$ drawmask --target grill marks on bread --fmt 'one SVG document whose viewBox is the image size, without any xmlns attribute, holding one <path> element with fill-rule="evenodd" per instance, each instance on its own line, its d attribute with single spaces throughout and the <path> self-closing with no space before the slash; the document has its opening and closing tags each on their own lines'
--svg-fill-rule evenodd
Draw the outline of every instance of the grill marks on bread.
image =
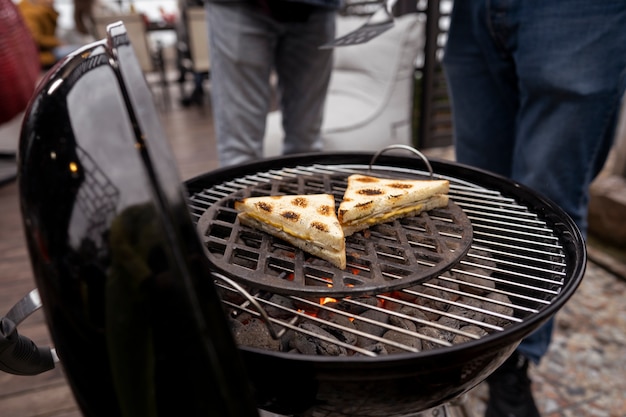
<svg viewBox="0 0 626 417">
<path fill-rule="evenodd" d="M 363 176 L 350 176 L 348 184 L 348 188 L 342 202 L 350 203 L 356 200 L 352 209 L 358 211 L 367 212 L 372 210 L 376 203 L 375 198 L 386 198 L 390 205 L 395 204 L 394 201 L 401 199 L 404 195 L 416 186 L 416 184 L 391 180 L 383 180 L 375 177 Z M 356 187 L 354 192 L 358 198 L 353 198 L 348 195 L 351 187 L 350 178 L 352 179 L 352 187 Z M 338 216 L 341 223 L 344 213 L 349 210 L 344 209 L 342 210 L 340 205 Z M 367 184 L 362 188 L 358 188 L 363 184 Z M 371 199 L 364 201 L 361 199 L 366 199 L 371 197 Z M 375 187 L 377 184 L 385 186 Z M 394 191 L 400 191 L 400 193 L 394 193 Z"/>
<path fill-rule="evenodd" d="M 317 208 L 318 213 L 323 216 L 333 216 L 335 215 L 334 208 L 334 204 L 333 206 L 327 205 L 322 205 Z"/>
<path fill-rule="evenodd" d="M 294 195 L 251 197 L 236 201 L 234 205 L 239 212 L 238 217 L 241 223 L 256 228 L 287 241 L 307 252 L 327 260 L 340 268 L 344 270 L 346 262 L 344 234 L 336 216 L 334 196 L 330 194 L 316 194 L 312 195 Z"/>
<path fill-rule="evenodd" d="M 279 214 L 288 221 L 297 222 L 299 221 L 300 217 L 300 215 L 299 214 L 292 211 L 285 211 Z"/>
<path fill-rule="evenodd" d="M 344 230 L 344 234 L 348 236 L 357 231 L 365 229 L 379 223 L 388 222 L 396 219 L 415 215 L 434 208 L 447 206 L 448 202 L 447 193 L 449 189 L 449 182 L 445 180 L 406 180 L 386 179 L 356 174 L 348 177 L 348 184 L 342 201 L 339 207 L 337 216 Z"/>
<path fill-rule="evenodd" d="M 399 218 L 417 215 L 421 212 L 448 205 L 449 184 L 448 180 L 407 180 L 385 179 L 356 174 L 348 177 L 348 184 L 341 203 L 336 213 L 334 196 L 329 194 L 267 196 L 246 198 L 235 202 L 235 209 L 239 210 L 238 218 L 241 223 L 258 229 L 284 240 L 305 251 L 328 261 L 342 269 L 346 268 L 345 237 L 380 223 L 389 222 Z"/>
<path fill-rule="evenodd" d="M 279 215 L 286 221 L 296 223 L 300 221 L 301 217 L 299 213 L 292 210 L 286 209 L 282 211 L 279 211 Z M 316 211 L 320 216 L 332 218 L 330 220 L 335 217 L 334 206 L 328 205 L 321 205 L 315 208 Z M 294 210 L 305 210 L 308 206 L 308 199 L 304 196 L 298 196 L 290 200 L 290 204 L 297 208 Z M 254 203 L 260 212 L 264 212 L 271 215 L 275 210 L 274 206 L 271 202 L 265 201 L 259 201 Z M 320 231 L 328 233 L 330 229 L 327 224 L 321 221 L 314 220 L 310 222 L 310 226 Z M 273 196 L 269 198 L 276 198 L 280 196 Z M 287 195 L 285 198 L 289 198 Z"/>
</svg>

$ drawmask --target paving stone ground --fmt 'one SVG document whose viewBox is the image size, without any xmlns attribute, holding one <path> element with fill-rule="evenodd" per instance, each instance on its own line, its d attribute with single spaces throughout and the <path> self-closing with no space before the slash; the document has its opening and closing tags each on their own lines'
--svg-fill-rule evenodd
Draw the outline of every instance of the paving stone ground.
<svg viewBox="0 0 626 417">
<path fill-rule="evenodd" d="M 584 279 L 575 294 L 556 315 L 554 338 L 548 353 L 538 366 L 529 368 L 533 382 L 533 391 L 542 417 L 626 417 L 626 278 L 614 274 L 593 262 L 589 262 Z M 488 395 L 486 384 L 482 384 L 468 394 L 464 408 L 474 416 L 483 416 L 486 399 Z"/>
</svg>

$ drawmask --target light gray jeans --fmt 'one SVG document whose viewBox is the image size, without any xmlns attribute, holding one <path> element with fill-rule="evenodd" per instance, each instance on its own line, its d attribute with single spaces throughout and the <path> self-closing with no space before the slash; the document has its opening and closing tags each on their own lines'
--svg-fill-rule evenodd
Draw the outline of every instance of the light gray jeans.
<svg viewBox="0 0 626 417">
<path fill-rule="evenodd" d="M 324 105 L 332 67 L 332 50 L 317 48 L 335 37 L 335 11 L 321 8 L 312 13 L 306 22 L 278 22 L 248 3 L 242 2 L 231 2 L 217 3 L 207 3 L 207 17 L 209 29 L 211 69 L 211 97 L 220 166 L 227 166 L 252 161 L 263 157 L 263 141 L 267 114 L 270 108 L 272 96 L 270 77 L 273 70 L 277 76 L 279 96 L 285 134 L 282 154 L 318 151 L 322 148 L 320 134 Z"/>
</svg>

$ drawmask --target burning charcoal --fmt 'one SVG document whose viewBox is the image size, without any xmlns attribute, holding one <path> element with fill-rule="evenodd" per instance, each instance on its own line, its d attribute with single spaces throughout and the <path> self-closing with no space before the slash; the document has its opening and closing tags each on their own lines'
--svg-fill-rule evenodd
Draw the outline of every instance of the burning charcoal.
<svg viewBox="0 0 626 417">
<path fill-rule="evenodd" d="M 351 345 L 356 345 L 357 341 L 357 338 L 355 334 L 355 327 L 352 321 L 346 316 L 326 311 L 321 311 L 318 317 L 323 319 L 332 324 L 320 324 L 320 327 L 328 332 L 344 343 Z M 338 325 L 333 327 L 332 323 Z"/>
<path fill-rule="evenodd" d="M 333 343 L 302 333 L 296 333 L 291 343 L 291 347 L 304 354 L 314 355 L 337 356 L 347 355 L 346 349 Z M 334 336 L 313 323 L 302 323 L 299 327 L 315 334 L 331 339 L 336 340 Z"/>
<path fill-rule="evenodd" d="M 459 290 L 459 284 L 455 282 L 451 282 L 445 279 L 441 278 L 435 278 L 430 280 L 426 283 L 438 286 L 452 290 Z"/>
<path fill-rule="evenodd" d="M 344 304 L 336 301 L 325 301 L 322 305 L 326 308 L 319 308 L 316 315 L 318 317 L 321 319 L 328 320 L 336 313 L 330 309 L 345 310 L 340 307 Z"/>
<path fill-rule="evenodd" d="M 247 312 L 238 310 L 236 310 L 231 313 L 231 318 L 236 321 L 242 322 L 242 323 L 255 317 L 251 314 Z"/>
<path fill-rule="evenodd" d="M 417 332 L 423 335 L 431 338 L 440 340 L 447 341 L 445 337 L 442 332 L 435 328 L 429 327 L 424 326 L 417 329 Z M 422 340 L 422 349 L 425 350 L 433 349 L 441 347 L 442 345 L 434 341 L 426 340 Z"/>
<path fill-rule="evenodd" d="M 416 326 L 415 325 L 411 320 L 400 317 L 393 315 L 389 317 L 389 324 L 402 329 L 411 331 L 415 331 Z"/>
<path fill-rule="evenodd" d="M 420 292 L 427 295 L 438 298 L 437 300 L 429 298 L 423 297 L 418 297 L 415 301 L 416 304 L 436 310 L 441 311 L 446 311 L 450 305 L 445 301 L 450 301 L 452 297 L 451 297 L 450 293 L 438 289 L 425 287 L 420 287 Z M 436 312 L 424 311 L 429 320 L 435 321 L 439 319 L 440 315 Z"/>
<path fill-rule="evenodd" d="M 285 352 L 290 350 L 291 342 L 295 336 L 295 332 L 292 330 L 287 330 L 280 338 L 280 351 L 281 351 Z"/>
<path fill-rule="evenodd" d="M 447 316 L 443 316 L 436 322 L 453 330 L 457 330 L 461 327 L 461 323 L 457 319 Z M 455 331 L 451 331 L 440 330 L 442 336 L 448 341 L 452 341 L 457 334 Z"/>
<path fill-rule="evenodd" d="M 396 301 L 386 300 L 384 302 L 384 307 L 385 309 L 393 312 L 397 312 L 401 310 L 404 304 L 401 303 Z"/>
<path fill-rule="evenodd" d="M 469 325 L 461 328 L 460 330 L 465 333 L 469 333 L 481 337 L 487 335 L 487 332 L 483 329 L 477 326 L 473 325 Z M 467 336 L 458 334 L 454 338 L 452 341 L 453 344 L 458 344 L 470 341 L 475 340 Z"/>
<path fill-rule="evenodd" d="M 418 296 L 409 292 L 405 291 L 394 291 L 392 294 L 393 297 L 403 301 L 406 301 L 412 303 L 415 301 Z M 412 288 L 407 288 L 407 290 L 418 290 L 422 288 L 420 287 L 410 287 Z"/>
<path fill-rule="evenodd" d="M 514 312 L 513 308 L 505 305 L 499 304 L 489 304 L 489 309 L 495 313 L 502 315 L 509 316 L 513 316 Z M 505 318 L 494 316 L 486 315 L 485 322 L 499 326 L 503 327 L 511 323 L 511 321 Z M 496 293 L 490 293 L 486 298 L 492 299 L 499 302 L 504 303 L 510 304 L 511 302 L 507 295 Z"/>
<path fill-rule="evenodd" d="M 424 321 L 430 321 L 427 316 L 421 309 L 408 306 L 404 306 L 398 311 L 402 314 L 413 317 L 416 319 Z"/>
<path fill-rule="evenodd" d="M 452 277 L 467 283 L 467 285 L 460 284 L 460 287 L 463 291 L 478 295 L 484 295 L 494 288 L 495 284 L 492 280 L 488 279 L 491 275 L 493 270 L 497 266 L 495 261 L 493 261 L 489 252 L 484 251 L 473 248 L 469 250 L 468 255 L 454 270 L 448 272 Z M 468 266 L 466 261 L 473 264 Z"/>
<path fill-rule="evenodd" d="M 387 349 L 383 343 L 376 343 L 361 347 L 368 351 L 375 353 L 380 356 L 381 355 L 387 355 L 388 353 Z M 362 356 L 362 354 L 356 352 L 354 356 Z"/>
<path fill-rule="evenodd" d="M 285 319 L 287 320 L 293 317 L 294 303 L 290 298 L 281 295 L 275 294 L 268 300 L 273 303 L 281 306 L 285 308 L 285 309 L 278 308 L 270 305 L 264 305 L 265 310 L 270 317 L 280 319 Z"/>
<path fill-rule="evenodd" d="M 240 293 L 236 290 L 227 289 L 221 286 L 217 285 L 216 284 L 216 288 L 219 295 L 220 299 L 239 305 L 246 302 L 246 298 Z"/>
<path fill-rule="evenodd" d="M 418 351 L 422 351 L 422 343 L 420 339 L 414 336 L 413 336 L 393 330 L 389 330 L 383 335 L 384 339 L 396 342 Z M 400 348 L 393 345 L 386 345 L 386 349 L 389 354 L 398 353 L 405 353 L 411 351 L 406 349 Z"/>
<path fill-rule="evenodd" d="M 450 308 L 449 313 L 464 318 L 481 322 L 485 322 L 485 314 L 478 310 L 483 310 L 487 309 L 486 303 L 480 300 L 474 298 L 468 297 L 462 297 L 457 301 L 460 303 L 466 305 L 470 307 L 474 307 L 474 309 L 461 306 L 454 306 Z"/>
<path fill-rule="evenodd" d="M 348 302 L 342 302 L 338 305 L 342 310 L 352 314 L 359 315 L 369 310 L 368 307 L 366 307 Z M 375 297 L 362 296 L 360 297 L 351 298 L 355 301 L 357 301 L 362 304 L 366 304 L 368 306 L 378 306 L 379 300 Z"/>
<path fill-rule="evenodd" d="M 232 320 L 233 328 L 232 328 L 234 338 L 239 345 L 259 348 L 277 351 L 280 349 L 280 341 L 272 338 L 266 324 L 262 321 L 256 318 L 252 318 L 244 321 L 236 320 Z"/>
<path fill-rule="evenodd" d="M 387 300 L 385 303 L 385 308 L 390 311 L 405 316 L 409 316 L 418 320 L 429 322 L 430 321 L 424 312 L 417 307 Z M 401 317 L 398 317 L 399 319 L 404 320 L 408 320 L 414 323 L 416 322 L 416 320 L 410 319 L 405 319 Z M 393 324 L 393 314 L 389 321 Z"/>
<path fill-rule="evenodd" d="M 345 310 L 341 308 L 342 304 L 334 299 L 330 298 L 321 298 L 319 302 L 319 306 L 313 315 L 319 318 L 324 320 L 328 320 L 336 314 L 336 310 L 341 310 L 341 311 Z"/>
<path fill-rule="evenodd" d="M 295 309 L 305 311 L 313 314 L 317 314 L 318 310 L 317 308 L 312 306 L 310 303 L 306 303 L 299 300 L 293 300 L 294 299 L 291 300 L 295 308 Z M 319 302 L 319 299 L 314 299 L 309 300 L 316 304 Z"/>
<path fill-rule="evenodd" d="M 460 289 L 468 293 L 479 295 L 483 295 L 487 293 L 492 289 L 495 288 L 495 282 L 489 279 L 478 276 L 463 274 L 461 279 L 468 284 L 460 284 Z"/>
<path fill-rule="evenodd" d="M 395 330 L 389 330 L 383 334 L 383 339 L 394 341 L 396 342 L 418 350 L 418 351 L 422 349 L 421 340 L 413 335 L 411 335 Z M 416 328 L 415 324 L 409 320 L 393 316 L 390 319 L 390 324 L 402 329 L 407 330 L 411 332 L 415 332 Z M 387 348 L 388 353 L 396 353 L 407 352 L 407 350 L 391 345 L 387 345 L 386 350 Z"/>
<path fill-rule="evenodd" d="M 369 310 L 354 318 L 354 324 L 355 328 L 360 331 L 371 335 L 381 337 L 386 330 L 384 327 L 361 320 L 358 318 L 365 318 L 373 320 L 380 323 L 387 323 L 388 319 L 388 315 L 383 312 L 375 310 Z M 362 347 L 374 343 L 373 340 L 364 336 L 358 336 L 357 345 Z"/>
</svg>

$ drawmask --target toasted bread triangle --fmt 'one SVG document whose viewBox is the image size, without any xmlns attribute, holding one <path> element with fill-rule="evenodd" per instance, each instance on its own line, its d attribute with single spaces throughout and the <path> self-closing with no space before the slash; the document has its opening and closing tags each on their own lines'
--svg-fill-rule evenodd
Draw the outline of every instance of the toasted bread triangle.
<svg viewBox="0 0 626 417">
<path fill-rule="evenodd" d="M 448 203 L 449 180 L 408 180 L 386 179 L 356 174 L 348 177 L 347 187 L 342 201 L 339 207 L 337 216 L 346 236 L 380 223 L 387 222 L 404 217 L 413 216 L 425 211 L 440 207 L 445 207 Z"/>
<path fill-rule="evenodd" d="M 328 261 L 343 270 L 346 266 L 345 242 L 343 230 L 339 223 L 336 215 L 334 197 L 330 194 L 316 194 L 312 195 L 293 195 L 250 197 L 235 202 L 234 207 L 240 211 L 238 218 L 241 223 L 260 230 L 286 241 L 306 252 Z"/>
</svg>

